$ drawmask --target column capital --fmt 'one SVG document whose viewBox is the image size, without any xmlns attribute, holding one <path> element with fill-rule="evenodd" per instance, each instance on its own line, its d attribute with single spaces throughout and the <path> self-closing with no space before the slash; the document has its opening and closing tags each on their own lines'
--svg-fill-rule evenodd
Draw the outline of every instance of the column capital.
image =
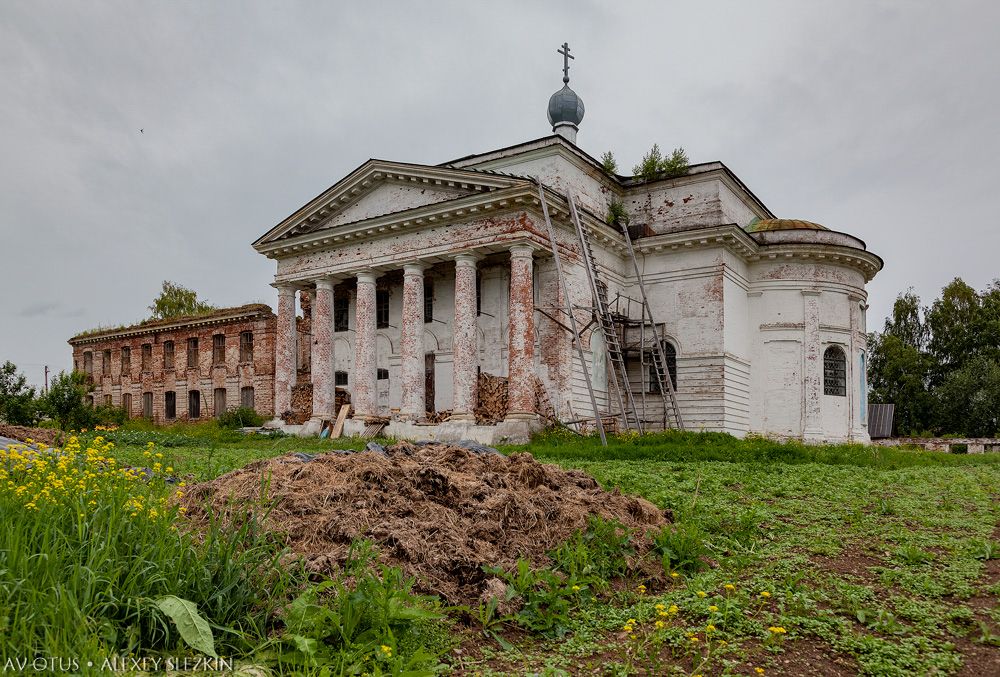
<svg viewBox="0 0 1000 677">
<path fill-rule="evenodd" d="M 374 270 L 367 269 L 352 272 L 351 275 L 356 278 L 358 283 L 373 284 L 376 282 L 377 274 Z"/>
<path fill-rule="evenodd" d="M 287 282 L 280 283 L 276 282 L 271 284 L 277 291 L 279 296 L 294 296 L 298 286 L 293 283 Z"/>
<path fill-rule="evenodd" d="M 478 262 L 484 257 L 473 250 L 468 252 L 463 252 L 452 255 L 454 260 L 455 260 L 456 266 L 465 266 L 476 267 Z"/>
<path fill-rule="evenodd" d="M 332 291 L 335 281 L 332 277 L 321 277 L 314 280 L 314 283 L 317 290 L 321 289 L 328 290 Z"/>
<path fill-rule="evenodd" d="M 533 245 L 525 243 L 520 243 L 509 246 L 510 254 L 512 258 L 532 258 L 535 250 Z"/>
<path fill-rule="evenodd" d="M 404 271 L 404 275 L 422 275 L 428 266 L 426 263 L 418 261 L 404 263 L 403 267 Z"/>
</svg>

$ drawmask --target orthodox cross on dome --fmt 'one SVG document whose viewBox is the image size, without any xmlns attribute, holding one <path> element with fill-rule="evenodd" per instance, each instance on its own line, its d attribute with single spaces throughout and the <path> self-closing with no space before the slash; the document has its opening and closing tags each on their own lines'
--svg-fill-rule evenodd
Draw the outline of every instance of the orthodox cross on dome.
<svg viewBox="0 0 1000 677">
<path fill-rule="evenodd" d="M 563 81 L 567 85 L 569 81 L 569 77 L 568 73 L 569 69 L 569 59 L 575 59 L 575 57 L 570 54 L 570 48 L 567 42 L 562 45 L 560 49 L 556 52 L 564 56 L 564 65 L 563 70 L 564 74 Z"/>
</svg>

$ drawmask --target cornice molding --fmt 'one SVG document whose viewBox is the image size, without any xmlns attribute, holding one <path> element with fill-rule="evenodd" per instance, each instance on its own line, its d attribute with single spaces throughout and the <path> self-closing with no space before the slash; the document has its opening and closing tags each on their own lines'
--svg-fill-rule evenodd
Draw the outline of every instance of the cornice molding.
<svg viewBox="0 0 1000 677">
<path fill-rule="evenodd" d="M 259 310 L 220 316 L 210 316 L 203 318 L 196 318 L 178 322 L 145 327 L 139 326 L 122 330 L 113 330 L 80 338 L 69 339 L 68 343 L 73 346 L 91 344 L 131 337 L 176 331 L 176 330 L 235 323 L 246 320 L 263 318 L 267 319 L 273 317 L 273 312 Z"/>
</svg>

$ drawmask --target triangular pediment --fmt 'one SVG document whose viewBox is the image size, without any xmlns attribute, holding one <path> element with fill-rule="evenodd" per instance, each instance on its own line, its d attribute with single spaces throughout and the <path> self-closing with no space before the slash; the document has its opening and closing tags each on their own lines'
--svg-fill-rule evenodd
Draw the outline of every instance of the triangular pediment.
<svg viewBox="0 0 1000 677">
<path fill-rule="evenodd" d="M 380 217 L 509 187 L 517 183 L 519 179 L 486 172 L 374 160 L 369 160 L 284 220 L 255 242 L 255 247 L 320 230 L 331 229 Z"/>
</svg>

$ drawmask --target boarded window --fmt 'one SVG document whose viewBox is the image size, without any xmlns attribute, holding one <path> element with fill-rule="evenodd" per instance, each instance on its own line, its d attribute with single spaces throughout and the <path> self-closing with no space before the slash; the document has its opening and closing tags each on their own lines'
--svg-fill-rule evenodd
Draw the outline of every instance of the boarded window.
<svg viewBox="0 0 1000 677">
<path fill-rule="evenodd" d="M 199 342 L 197 337 L 192 337 L 187 339 L 187 368 L 198 368 L 198 358 Z"/>
<path fill-rule="evenodd" d="M 105 349 L 102 353 L 102 374 L 106 376 L 111 376 L 111 349 Z"/>
<path fill-rule="evenodd" d="M 214 391 L 214 413 L 215 417 L 221 416 L 226 410 L 226 388 L 216 388 Z"/>
<path fill-rule="evenodd" d="M 221 365 L 225 364 L 225 334 L 215 334 L 213 337 L 213 365 Z"/>
<path fill-rule="evenodd" d="M 424 322 L 429 323 L 433 322 L 433 303 L 434 299 L 433 290 L 433 282 L 429 280 L 425 280 L 424 285 Z"/>
<path fill-rule="evenodd" d="M 377 328 L 389 328 L 389 290 L 376 290 L 376 320 Z"/>
<path fill-rule="evenodd" d="M 241 407 L 253 409 L 255 407 L 254 390 L 252 386 L 241 387 L 240 396 L 240 405 Z"/>
<path fill-rule="evenodd" d="M 675 391 L 677 388 L 677 363 L 676 348 L 668 341 L 663 341 L 662 348 L 668 374 L 670 378 L 671 384 Z M 648 382 L 648 393 L 653 393 L 658 394 L 660 390 L 659 385 L 659 379 L 656 372 L 655 362 L 652 355 L 647 355 L 646 359 L 649 363 Z"/>
<path fill-rule="evenodd" d="M 377 368 L 377 380 L 389 380 L 389 373 L 388 369 L 382 368 Z"/>
<path fill-rule="evenodd" d="M 125 412 L 127 417 L 131 419 L 132 413 L 132 397 L 131 393 L 122 393 L 122 408 Z"/>
<path fill-rule="evenodd" d="M 165 419 L 172 419 L 176 418 L 176 392 L 172 391 L 166 391 L 164 394 L 164 401 Z"/>
<path fill-rule="evenodd" d="M 127 346 L 121 348 L 121 371 L 124 376 L 131 373 L 131 348 Z"/>
<path fill-rule="evenodd" d="M 348 386 L 348 373 L 345 371 L 335 371 L 335 386 Z"/>
<path fill-rule="evenodd" d="M 333 312 L 334 330 L 336 332 L 347 331 L 349 328 L 349 298 L 343 294 L 334 298 L 334 308 Z"/>
<path fill-rule="evenodd" d="M 142 416 L 148 419 L 152 419 L 153 415 L 153 392 L 144 392 L 142 395 Z"/>
<path fill-rule="evenodd" d="M 152 371 L 152 344 L 143 344 L 141 347 L 141 371 Z"/>
<path fill-rule="evenodd" d="M 253 331 L 244 331 L 240 333 L 240 362 L 252 362 L 253 358 L 254 342 Z"/>
<path fill-rule="evenodd" d="M 831 396 L 846 396 L 846 357 L 844 352 L 839 346 L 829 346 L 824 353 L 824 394 Z"/>
<path fill-rule="evenodd" d="M 163 342 L 163 352 L 164 370 L 175 370 L 175 346 L 174 341 L 169 340 Z"/>
<path fill-rule="evenodd" d="M 107 393 L 104 397 L 104 404 L 107 408 L 112 406 L 112 395 L 108 394 Z"/>
<path fill-rule="evenodd" d="M 88 351 L 83 354 L 83 370 L 86 375 L 91 376 L 93 375 L 93 357 L 92 353 Z"/>
<path fill-rule="evenodd" d="M 196 419 L 200 417 L 200 392 L 196 390 L 193 390 L 188 392 L 188 416 L 192 419 Z"/>
</svg>

